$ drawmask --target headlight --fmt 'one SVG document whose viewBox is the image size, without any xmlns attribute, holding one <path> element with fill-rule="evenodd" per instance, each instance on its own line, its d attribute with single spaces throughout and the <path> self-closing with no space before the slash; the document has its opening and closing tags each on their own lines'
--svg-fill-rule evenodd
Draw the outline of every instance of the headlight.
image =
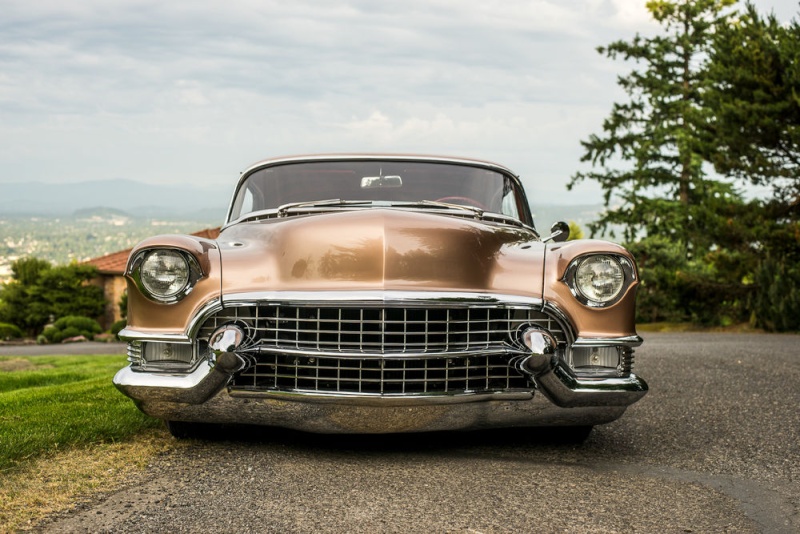
<svg viewBox="0 0 800 534">
<path fill-rule="evenodd" d="M 195 283 L 201 276 L 199 265 L 191 254 L 179 250 L 169 249 L 152 249 L 138 253 L 132 262 L 131 273 L 142 293 L 149 298 L 164 303 L 175 303 L 190 293 Z"/>
<path fill-rule="evenodd" d="M 606 302 L 615 298 L 622 289 L 624 282 L 624 273 L 618 262 L 611 256 L 601 255 L 603 256 L 591 256 L 581 261 L 577 268 L 575 277 L 577 290 L 587 299 L 598 302 Z"/>
<path fill-rule="evenodd" d="M 188 262 L 182 254 L 171 250 L 159 250 L 148 253 L 141 266 L 141 281 L 145 288 L 155 297 L 166 298 L 174 297 L 185 288 L 189 280 L 190 271 Z"/>
<path fill-rule="evenodd" d="M 603 307 L 611 305 L 618 300 L 634 278 L 635 272 L 631 262 L 626 257 L 608 254 L 594 254 L 575 259 L 568 268 L 564 279 L 577 299 L 584 304 L 593 307 Z"/>
</svg>

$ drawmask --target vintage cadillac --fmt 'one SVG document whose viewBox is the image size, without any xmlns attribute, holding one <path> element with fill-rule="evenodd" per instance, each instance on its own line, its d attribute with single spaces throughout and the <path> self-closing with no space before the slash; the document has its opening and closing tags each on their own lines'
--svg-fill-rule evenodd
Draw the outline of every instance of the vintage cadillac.
<svg viewBox="0 0 800 534">
<path fill-rule="evenodd" d="M 621 246 L 598 240 L 567 241 L 569 227 L 558 222 L 544 238 L 537 231 L 519 178 L 506 167 L 485 161 L 434 156 L 341 154 L 278 158 L 259 162 L 243 172 L 236 188 L 218 240 L 169 234 L 148 239 L 133 248 L 126 270 L 129 303 L 128 324 L 119 336 L 128 342 L 129 365 L 117 373 L 113 383 L 145 413 L 164 420 L 177 437 L 191 436 L 204 423 L 238 423 L 276 426 L 322 433 L 389 433 L 501 427 L 568 427 L 582 438 L 596 425 L 614 421 L 647 392 L 647 384 L 632 372 L 634 350 L 642 341 L 635 331 L 634 312 L 638 276 L 633 257 Z"/>
</svg>

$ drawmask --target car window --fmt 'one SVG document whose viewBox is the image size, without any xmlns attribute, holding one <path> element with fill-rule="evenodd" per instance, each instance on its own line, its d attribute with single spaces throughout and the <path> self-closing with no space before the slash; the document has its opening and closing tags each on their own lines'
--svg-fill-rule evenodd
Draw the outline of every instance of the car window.
<svg viewBox="0 0 800 534">
<path fill-rule="evenodd" d="M 518 193 L 516 183 L 509 177 L 495 170 L 462 164 L 371 160 L 293 163 L 277 165 L 260 169 L 250 174 L 240 186 L 231 211 L 231 221 L 252 212 L 273 209 L 289 203 L 321 201 L 329 199 L 410 202 L 435 201 L 472 206 L 520 219 L 520 203 L 523 196 Z"/>
<path fill-rule="evenodd" d="M 507 192 L 503 195 L 502 202 L 501 213 L 519 219 L 518 200 L 515 194 L 513 188 L 509 188 Z"/>
</svg>

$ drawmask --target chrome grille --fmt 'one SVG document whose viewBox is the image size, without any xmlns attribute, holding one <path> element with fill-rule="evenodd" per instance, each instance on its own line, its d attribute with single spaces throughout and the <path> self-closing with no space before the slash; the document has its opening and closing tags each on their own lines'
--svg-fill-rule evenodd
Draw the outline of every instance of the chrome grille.
<svg viewBox="0 0 800 534">
<path fill-rule="evenodd" d="M 561 324 L 547 314 L 532 309 L 487 307 L 433 308 L 378 307 L 367 308 L 273 305 L 233 307 L 222 310 L 205 323 L 199 334 L 199 339 L 207 339 L 217 326 L 233 322 L 246 323 L 253 339 L 260 347 L 323 353 L 375 354 L 443 354 L 472 351 L 486 351 L 512 341 L 515 330 L 522 324 L 535 324 L 548 330 L 561 342 L 566 342 L 566 335 Z"/>
<path fill-rule="evenodd" d="M 459 394 L 481 392 L 532 389 L 526 378 L 509 364 L 507 357 L 497 355 L 443 358 L 385 359 L 364 359 L 324 358 L 275 354 L 260 354 L 254 366 L 236 376 L 232 387 L 237 390 L 254 391 L 270 390 L 304 392 L 381 395 Z"/>
<path fill-rule="evenodd" d="M 512 360 L 520 354 L 513 348 L 517 338 L 516 331 L 524 325 L 537 325 L 550 331 L 564 348 L 569 343 L 568 334 L 560 322 L 546 313 L 531 308 L 486 306 L 432 307 L 375 306 L 347 307 L 271 303 L 230 307 L 218 312 L 204 323 L 198 334 L 200 340 L 207 339 L 217 327 L 233 322 L 246 325 L 249 337 L 243 349 L 252 366 L 235 375 L 230 385 L 233 391 L 273 391 L 368 395 L 452 395 L 473 393 L 530 390 L 531 386 L 527 378 L 513 366 Z"/>
</svg>

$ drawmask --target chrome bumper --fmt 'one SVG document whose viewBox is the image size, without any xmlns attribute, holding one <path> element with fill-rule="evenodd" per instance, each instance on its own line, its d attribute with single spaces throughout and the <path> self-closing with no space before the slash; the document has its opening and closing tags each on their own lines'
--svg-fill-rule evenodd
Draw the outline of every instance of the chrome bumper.
<svg viewBox="0 0 800 534">
<path fill-rule="evenodd" d="M 532 426 L 593 425 L 614 421 L 647 392 L 647 384 L 635 375 L 623 378 L 589 380 L 576 378 L 554 355 L 544 352 L 529 356 L 521 365 L 541 394 L 532 392 L 470 395 L 395 396 L 325 395 L 275 392 L 255 393 L 230 392 L 227 387 L 230 377 L 245 364 L 234 352 L 227 352 L 218 356 L 214 366 L 205 361 L 192 373 L 184 375 L 133 371 L 129 366 L 120 370 L 114 378 L 114 384 L 123 393 L 132 398 L 143 412 L 164 420 L 269 425 L 322 433 L 388 433 Z"/>
</svg>

